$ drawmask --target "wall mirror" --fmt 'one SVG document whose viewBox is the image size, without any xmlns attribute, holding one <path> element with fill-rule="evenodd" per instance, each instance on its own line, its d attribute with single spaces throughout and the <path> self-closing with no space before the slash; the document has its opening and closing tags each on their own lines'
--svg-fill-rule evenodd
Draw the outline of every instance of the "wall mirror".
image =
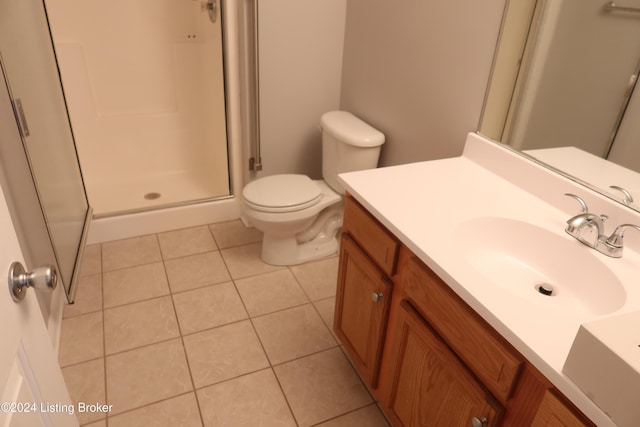
<svg viewBox="0 0 640 427">
<path fill-rule="evenodd" d="M 640 115 L 640 89 L 635 85 L 640 68 L 640 0 L 624 0 L 613 2 L 601 0 L 513 0 L 507 3 L 497 50 L 479 129 L 479 133 L 519 151 L 636 210 L 640 210 L 640 125 L 636 124 Z"/>
</svg>

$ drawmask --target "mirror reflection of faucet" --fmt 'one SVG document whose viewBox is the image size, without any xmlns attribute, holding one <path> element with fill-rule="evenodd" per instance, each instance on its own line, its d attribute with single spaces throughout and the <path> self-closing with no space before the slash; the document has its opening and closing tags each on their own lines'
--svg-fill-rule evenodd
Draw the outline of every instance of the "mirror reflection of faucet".
<svg viewBox="0 0 640 427">
<path fill-rule="evenodd" d="M 566 196 L 572 197 L 580 203 L 581 207 L 581 212 L 567 220 L 567 226 L 565 230 L 568 234 L 575 238 L 582 243 L 592 248 L 605 255 L 616 258 L 622 257 L 623 249 L 623 240 L 625 231 L 630 228 L 640 231 L 640 226 L 632 224 L 625 224 L 619 225 L 611 235 L 607 237 L 604 233 L 604 222 L 608 219 L 608 215 L 597 215 L 589 212 L 586 202 L 580 197 L 574 194 L 566 193 Z"/>
<path fill-rule="evenodd" d="M 634 200 L 630 192 L 624 188 L 619 186 L 614 185 L 610 185 L 609 188 L 620 191 L 624 196 L 622 200 L 623 204 L 627 206 L 630 206 L 634 201 Z"/>
</svg>

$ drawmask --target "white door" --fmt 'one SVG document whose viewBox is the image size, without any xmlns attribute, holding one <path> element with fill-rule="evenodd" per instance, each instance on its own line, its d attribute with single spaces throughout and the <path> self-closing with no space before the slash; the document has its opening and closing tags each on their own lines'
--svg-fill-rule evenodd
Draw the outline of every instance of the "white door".
<svg viewBox="0 0 640 427">
<path fill-rule="evenodd" d="M 8 285 L 8 271 L 12 262 L 17 261 L 24 262 L 4 195 L 0 189 L 0 256 L 0 282 L 5 281 L 0 288 L 0 427 L 28 427 L 45 426 L 58 427 L 77 426 L 78 422 L 62 374 L 33 289 L 28 290 L 25 298 L 19 303 L 15 303 L 10 295 Z"/>
</svg>

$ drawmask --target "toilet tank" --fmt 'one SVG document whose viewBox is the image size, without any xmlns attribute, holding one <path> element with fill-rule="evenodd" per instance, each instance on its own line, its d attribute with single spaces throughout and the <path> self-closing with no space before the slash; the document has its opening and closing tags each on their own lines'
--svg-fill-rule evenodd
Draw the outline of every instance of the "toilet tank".
<svg viewBox="0 0 640 427">
<path fill-rule="evenodd" d="M 323 114 L 321 118 L 322 136 L 322 171 L 324 181 L 338 193 L 343 194 L 345 190 L 337 179 L 338 174 L 346 172 L 376 168 L 378 163 L 381 145 L 385 142 L 385 135 L 347 111 L 333 111 Z"/>
</svg>

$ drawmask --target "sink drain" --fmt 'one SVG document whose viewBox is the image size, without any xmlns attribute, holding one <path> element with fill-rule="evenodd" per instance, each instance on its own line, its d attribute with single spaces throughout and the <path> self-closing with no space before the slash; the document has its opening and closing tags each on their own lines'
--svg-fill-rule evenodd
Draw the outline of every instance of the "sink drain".
<svg viewBox="0 0 640 427">
<path fill-rule="evenodd" d="M 147 200 L 153 200 L 157 199 L 161 197 L 161 193 L 155 192 L 149 192 L 151 193 L 147 193 L 142 197 Z"/>
<path fill-rule="evenodd" d="M 546 283 L 540 283 L 535 286 L 535 289 L 541 294 L 547 296 L 552 296 L 556 295 L 556 293 L 553 285 Z"/>
</svg>

